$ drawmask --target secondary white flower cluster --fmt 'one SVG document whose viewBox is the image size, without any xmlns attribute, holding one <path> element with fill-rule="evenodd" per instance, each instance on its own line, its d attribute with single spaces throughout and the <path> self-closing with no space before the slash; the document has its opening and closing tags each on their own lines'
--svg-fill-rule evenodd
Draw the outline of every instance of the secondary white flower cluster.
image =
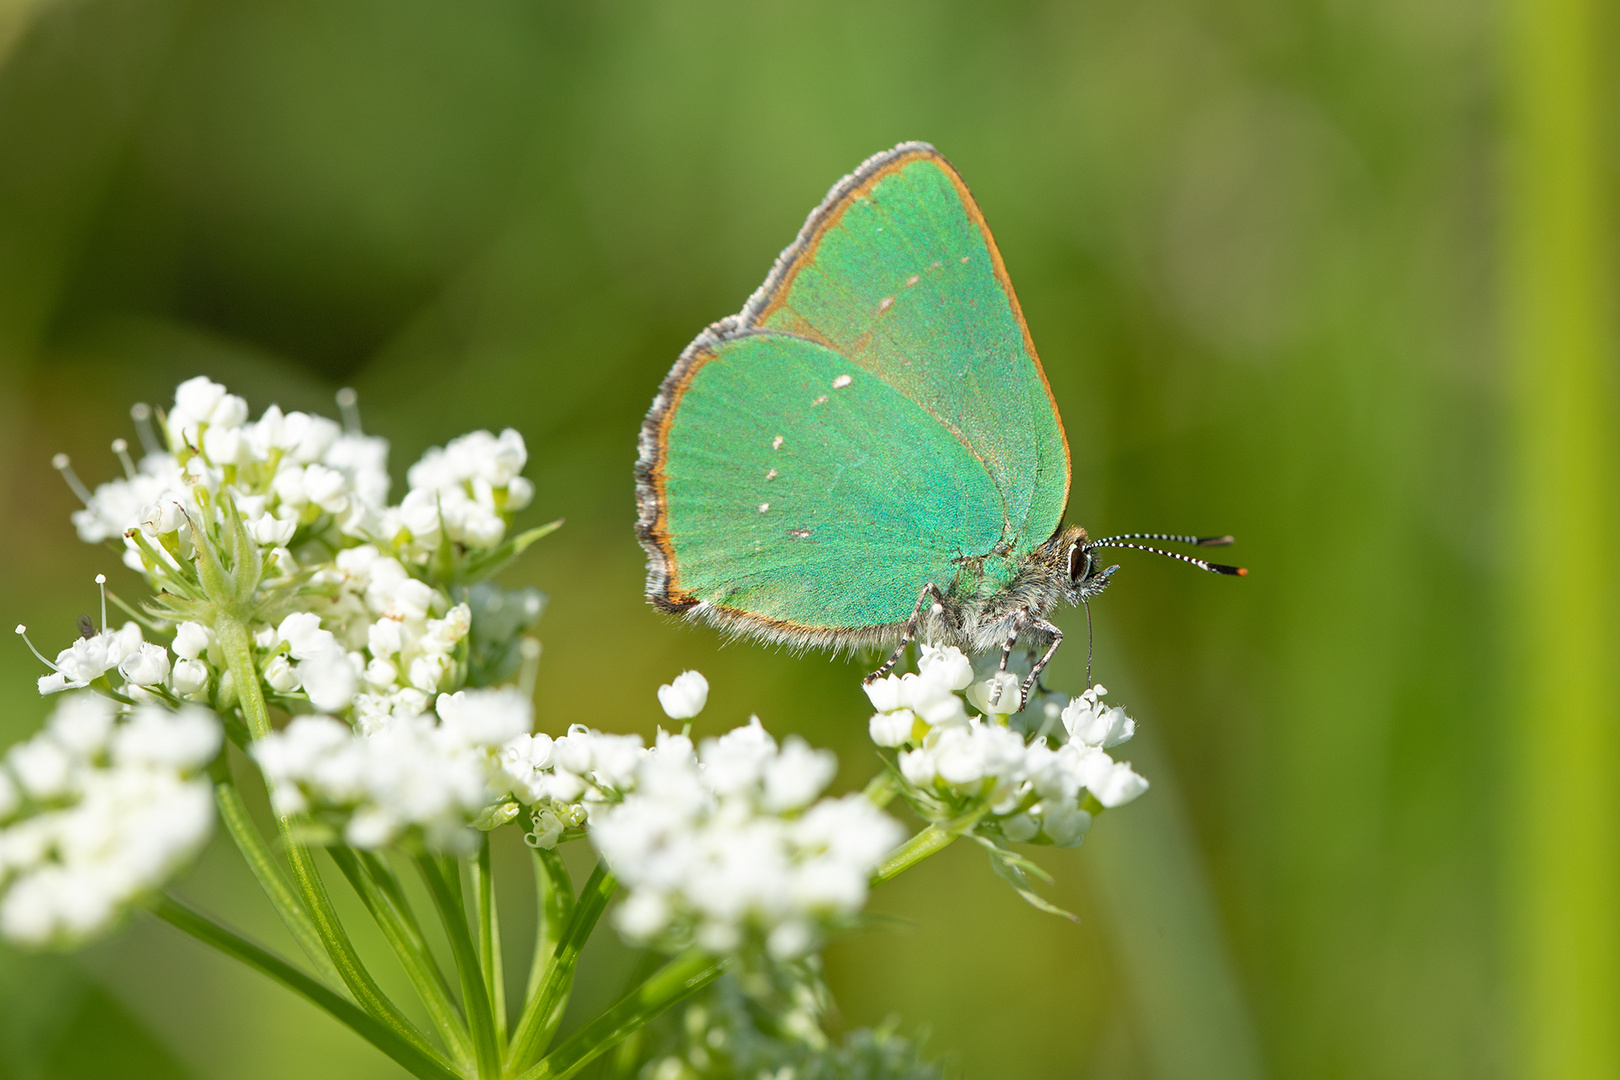
<svg viewBox="0 0 1620 1080">
<path fill-rule="evenodd" d="M 324 417 L 269 406 L 258 420 L 250 420 L 246 401 L 201 375 L 181 384 L 158 438 L 143 412 L 137 411 L 145 457 L 134 463 L 122 439 L 114 444 L 126 476 L 81 493 L 87 505 L 73 517 L 81 538 L 89 542 L 123 538 L 126 564 L 147 574 L 165 575 L 189 549 L 192 527 L 218 524 L 227 511 L 220 496 L 229 495 L 254 541 L 284 561 L 314 540 L 335 548 L 342 537 L 375 543 L 409 565 L 426 565 L 448 544 L 491 549 L 504 539 L 509 515 L 529 504 L 533 486 L 519 475 L 527 459 L 523 440 L 516 431 L 476 432 L 429 451 L 409 472 L 409 492 L 399 506 L 388 506 L 387 440 L 360 432 L 351 394 L 342 399 L 351 414 L 347 427 Z"/>
<path fill-rule="evenodd" d="M 364 732 L 356 732 L 348 723 L 323 715 L 297 717 L 283 730 L 253 743 L 252 752 L 269 783 L 276 811 L 287 816 L 309 814 L 340 830 L 344 842 L 356 848 L 380 849 L 414 830 L 428 846 L 438 850 L 466 850 L 475 836 L 468 828 L 506 795 L 509 786 L 503 766 L 502 749 L 527 735 L 533 720 L 531 703 L 518 689 L 468 690 L 439 695 L 435 712 L 386 717 Z"/>
<path fill-rule="evenodd" d="M 214 715 L 193 705 L 174 713 L 159 705 L 122 706 L 91 692 L 64 696 L 41 733 L 11 749 L 0 766 L 0 936 L 24 945 L 69 944 L 108 928 L 131 903 L 161 886 L 200 850 L 211 835 L 214 817 L 211 784 L 201 772 L 217 755 L 223 738 Z"/>
<path fill-rule="evenodd" d="M 157 435 L 148 409 L 135 411 L 146 456 L 134 464 L 122 439 L 114 444 L 127 476 L 86 492 L 63 460 L 57 462 L 87 505 L 73 517 L 83 540 L 123 539 L 126 561 L 174 601 L 175 638 L 169 648 L 143 641 L 137 625 L 86 637 L 58 656 L 41 692 L 84 686 L 115 670 L 129 684 L 212 705 L 225 689 L 224 659 L 200 600 L 196 544 L 228 547 L 236 520 L 264 568 L 255 585 L 265 600 L 262 620 L 252 626 L 255 660 L 268 692 L 299 712 L 301 700 L 371 731 L 390 717 L 414 717 L 431 710 L 435 695 L 464 686 L 469 674 L 472 608 L 451 598 L 459 569 L 498 555 L 512 514 L 532 499 L 533 486 L 519 474 L 528 457 L 518 432 L 475 432 L 428 451 L 409 471 L 409 492 L 398 506 L 388 506 L 387 441 L 361 433 L 349 391 L 340 397 L 347 423 L 271 406 L 251 421 L 245 401 L 202 376 L 182 383 Z M 540 613 L 540 596 L 480 586 L 484 609 L 498 616 L 502 640 L 482 640 L 487 677 L 510 674 L 517 640 Z"/>
<path fill-rule="evenodd" d="M 837 768 L 833 756 L 793 736 L 779 746 L 757 721 L 695 747 L 688 737 L 661 732 L 651 749 L 637 736 L 602 733 L 577 725 L 560 737 L 531 733 L 532 709 L 521 693 L 505 688 L 440 694 L 433 714 L 391 715 L 364 732 L 328 716 L 303 716 L 252 746 L 281 814 L 310 816 L 340 831 L 345 842 L 359 848 L 380 848 L 412 832 L 437 850 L 466 848 L 473 824 L 491 827 L 526 813 L 531 844 L 548 847 L 582 828 L 630 892 L 618 915 L 620 930 L 634 941 L 669 945 L 693 940 L 717 953 L 759 943 L 777 958 L 798 957 L 818 945 L 825 927 L 860 911 L 872 871 L 903 837 L 900 827 L 862 796 L 819 799 Z M 697 712 L 708 692 L 701 675 L 689 672 L 659 692 L 667 711 L 685 719 Z"/>
<path fill-rule="evenodd" d="M 898 766 L 918 802 L 937 804 L 949 815 L 963 812 L 971 802 L 987 804 L 987 817 L 1006 839 L 1018 842 L 1046 842 L 1065 847 L 1079 845 L 1092 821 L 1091 809 L 1119 807 L 1140 795 L 1149 785 L 1125 763 L 1115 761 L 1105 750 L 1131 738 L 1135 727 L 1122 708 L 1103 706 L 1104 687 L 1094 686 L 1061 710 L 1061 730 L 1052 725 L 1053 746 L 1045 733 L 1029 739 L 1007 726 L 1006 717 L 1018 710 L 1020 681 L 1013 673 L 997 672 L 975 683 L 971 662 L 956 648 L 923 646 L 916 674 L 886 677 L 866 687 L 876 711 L 869 724 L 872 740 L 880 746 L 899 749 Z M 970 715 L 968 703 L 980 711 Z"/>
<path fill-rule="evenodd" d="M 268 548 L 287 547 L 301 528 L 308 533 L 327 525 L 352 535 L 364 535 L 388 495 L 387 441 L 347 430 L 327 418 L 271 407 L 256 421 L 250 421 L 246 401 L 201 375 L 181 384 L 158 437 L 148 424 L 149 411 L 136 411 L 145 457 L 136 465 L 121 439 L 113 445 L 124 465 L 125 477 L 98 486 L 74 518 L 80 537 L 90 543 L 123 538 L 127 565 L 146 573 L 170 569 L 166 564 L 189 549 L 191 528 L 217 523 L 224 512 L 217 495 L 230 494 L 254 541 Z"/>
<path fill-rule="evenodd" d="M 46 695 L 97 684 L 113 690 L 113 676 L 117 676 L 122 684 L 116 688 L 123 694 L 142 701 L 150 699 L 152 689 L 162 690 L 171 686 L 173 665 L 169 652 L 163 645 L 144 642 L 142 628 L 132 621 L 117 629 L 104 628 L 98 633 L 87 627 L 72 645 L 59 652 L 54 662 L 41 657 L 53 672 L 37 679 L 39 693 Z M 19 625 L 15 631 L 25 637 L 26 628 Z M 105 581 L 98 575 L 98 585 Z M 186 682 L 183 674 L 179 683 Z"/>
<path fill-rule="evenodd" d="M 860 794 L 818 799 L 836 769 L 833 757 L 792 736 L 779 746 L 754 717 L 749 724 L 695 746 L 687 737 L 663 733 L 637 764 L 632 791 L 621 800 L 592 810 L 589 831 L 593 843 L 630 892 L 617 913 L 617 927 L 632 941 L 675 947 L 690 939 L 710 952 L 727 953 L 758 943 L 775 959 L 797 959 L 819 946 L 827 927 L 847 921 L 864 906 L 871 874 L 905 836 L 899 826 Z"/>
<path fill-rule="evenodd" d="M 191 526 L 223 512 L 218 500 L 206 497 L 228 491 L 248 526 L 249 537 L 270 549 L 297 545 L 328 531 L 380 544 L 408 563 L 426 563 L 447 541 L 467 547 L 493 547 L 504 539 L 508 515 L 527 506 L 536 489 L 520 476 L 528 456 L 519 433 L 508 429 L 497 436 L 481 430 L 429 451 L 409 472 L 410 490 L 397 508 L 388 506 L 387 440 L 362 434 L 356 417 L 346 426 L 310 413 L 284 413 L 273 404 L 255 421 L 248 420 L 248 403 L 204 376 L 181 383 L 158 437 L 139 410 L 145 457 L 136 464 L 122 440 L 114 444 L 126 474 L 87 493 L 85 507 L 72 517 L 83 540 L 126 539 L 125 563 L 147 573 L 165 563 L 161 554 L 129 534 L 132 528 L 175 554 L 189 543 Z M 352 395 L 342 400 L 352 410 Z"/>
</svg>

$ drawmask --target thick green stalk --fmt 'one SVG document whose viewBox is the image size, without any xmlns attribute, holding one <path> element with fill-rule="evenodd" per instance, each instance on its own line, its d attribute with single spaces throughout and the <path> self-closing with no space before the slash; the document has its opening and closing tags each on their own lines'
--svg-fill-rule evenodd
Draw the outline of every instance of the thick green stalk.
<svg viewBox="0 0 1620 1080">
<path fill-rule="evenodd" d="M 344 847 L 332 847 L 328 853 L 360 897 L 395 953 L 440 1035 L 458 1065 L 466 1068 L 474 1064 L 471 1044 L 461 1016 L 417 924 L 398 910 L 394 900 L 367 872 L 354 851 Z"/>
<path fill-rule="evenodd" d="M 525 996 L 525 1003 L 535 998 L 554 958 L 565 928 L 572 914 L 575 902 L 571 879 L 564 860 L 556 849 L 531 848 L 535 872 L 538 917 L 532 964 Z"/>
<path fill-rule="evenodd" d="M 327 953 L 316 928 L 278 867 L 248 813 L 234 782 L 226 781 L 216 785 L 216 802 L 227 830 L 276 911 L 303 950 L 321 974 L 334 984 L 341 984 L 340 976 Z"/>
<path fill-rule="evenodd" d="M 1503 7 L 1505 147 L 1503 296 L 1513 435 L 1513 508 L 1506 536 L 1533 537 L 1549 556 L 1537 560 L 1531 582 L 1506 549 L 1502 566 L 1510 596 L 1507 748 L 1514 794 L 1504 811 L 1509 955 L 1518 1025 L 1516 1075 L 1546 1080 L 1620 1076 L 1620 771 L 1616 677 L 1617 635 L 1615 542 L 1617 477 L 1613 284 L 1612 145 L 1614 7 L 1596 0 L 1512 0 Z"/>
<path fill-rule="evenodd" d="M 154 914 L 184 932 L 262 973 L 303 997 L 357 1033 L 413 1075 L 424 1080 L 463 1080 L 435 1055 L 423 1053 L 419 1047 L 335 992 L 269 952 L 169 897 L 162 897 L 152 906 Z"/>
<path fill-rule="evenodd" d="M 640 986 L 573 1034 L 533 1068 L 521 1074 L 518 1080 L 566 1080 L 603 1053 L 682 999 L 712 982 L 723 973 L 723 962 L 698 952 L 689 952 L 675 957 Z"/>
<path fill-rule="evenodd" d="M 479 935 L 478 945 L 483 979 L 491 1005 L 498 1045 L 504 1046 L 506 1041 L 506 1009 L 498 911 L 494 895 L 489 835 L 485 832 L 476 861 L 472 865 L 472 877 Z"/>
<path fill-rule="evenodd" d="M 309 850 L 295 841 L 288 818 L 278 818 L 278 826 L 302 903 L 340 978 L 363 1009 L 417 1045 L 422 1052 L 434 1057 L 440 1056 L 422 1034 L 382 992 L 361 961 L 330 902 Z M 214 629 L 239 694 L 241 710 L 254 739 L 265 737 L 271 730 L 269 714 L 251 652 L 251 641 L 245 624 L 227 612 L 216 619 Z"/>
<path fill-rule="evenodd" d="M 459 881 L 458 868 L 454 862 L 426 855 L 417 858 L 419 870 L 441 918 L 456 966 L 479 1080 L 497 1080 L 501 1072 L 501 1057 L 489 1000 L 485 990 L 479 957 L 471 936 Z"/>
<path fill-rule="evenodd" d="M 521 1069 L 535 1056 L 544 1051 L 555 1034 L 568 1000 L 579 955 L 617 886 L 616 879 L 599 862 L 575 903 L 553 957 L 536 993 L 531 994 L 516 1028 L 506 1057 L 505 1070 L 508 1076 Z"/>
</svg>

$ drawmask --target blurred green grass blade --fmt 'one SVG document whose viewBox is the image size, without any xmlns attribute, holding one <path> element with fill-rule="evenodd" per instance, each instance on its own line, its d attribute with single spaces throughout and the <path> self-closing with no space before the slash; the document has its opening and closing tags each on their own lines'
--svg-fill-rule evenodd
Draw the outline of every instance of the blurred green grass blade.
<svg viewBox="0 0 1620 1080">
<path fill-rule="evenodd" d="M 1593 0 L 1516 0 L 1506 6 L 1503 33 L 1507 114 L 1504 281 L 1514 444 L 1512 537 L 1535 542 L 1535 574 L 1513 573 L 1510 603 L 1513 674 L 1505 760 L 1512 763 L 1506 839 L 1510 952 L 1519 1030 L 1517 1075 L 1554 1080 L 1620 1075 L 1620 988 L 1616 971 L 1620 890 L 1617 880 L 1615 692 L 1614 456 L 1613 341 L 1606 295 L 1609 284 L 1599 114 L 1606 24 Z"/>
<path fill-rule="evenodd" d="M 1081 862 L 1108 918 L 1147 1075 L 1157 1080 L 1260 1080 L 1264 1075 L 1259 1047 L 1195 840 L 1186 823 L 1184 806 L 1173 784 L 1170 760 L 1155 750 L 1150 736 L 1140 736 L 1129 745 L 1132 763 L 1153 781 L 1151 790 L 1120 813 L 1109 813 L 1087 838 Z"/>
</svg>

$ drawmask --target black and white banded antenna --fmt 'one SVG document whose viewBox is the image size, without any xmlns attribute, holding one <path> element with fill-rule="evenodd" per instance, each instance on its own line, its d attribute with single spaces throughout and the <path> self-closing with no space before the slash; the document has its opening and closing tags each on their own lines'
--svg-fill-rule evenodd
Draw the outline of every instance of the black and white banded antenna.
<svg viewBox="0 0 1620 1080">
<path fill-rule="evenodd" d="M 1189 535 L 1156 533 L 1128 533 L 1087 541 L 1082 548 L 1087 551 L 1098 548 L 1122 548 L 1153 553 L 1189 564 L 1208 572 L 1231 576 L 1247 576 L 1247 568 L 1211 562 L 1191 556 L 1129 541 L 1138 540 L 1154 540 L 1162 542 L 1187 544 L 1200 547 L 1214 547 L 1231 545 L 1234 541 L 1233 536 L 1203 537 Z"/>
</svg>

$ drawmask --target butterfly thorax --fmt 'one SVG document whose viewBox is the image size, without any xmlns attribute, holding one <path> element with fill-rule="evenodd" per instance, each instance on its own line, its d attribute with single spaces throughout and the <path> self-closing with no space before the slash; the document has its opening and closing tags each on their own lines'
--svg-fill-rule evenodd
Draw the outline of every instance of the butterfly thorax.
<svg viewBox="0 0 1620 1080">
<path fill-rule="evenodd" d="M 1074 527 L 1056 532 L 1050 539 L 1011 563 L 1004 577 L 995 555 L 983 557 L 984 573 L 962 573 L 950 587 L 941 588 L 945 598 L 938 605 L 941 610 L 924 609 L 919 620 L 922 639 L 936 643 L 950 643 L 974 654 L 999 650 L 1011 637 L 1032 645 L 1044 644 L 1050 635 L 1031 627 L 1047 619 L 1063 602 L 1078 603 L 1089 592 L 1070 578 L 1070 550 L 1087 539 L 1083 529 Z"/>
</svg>

